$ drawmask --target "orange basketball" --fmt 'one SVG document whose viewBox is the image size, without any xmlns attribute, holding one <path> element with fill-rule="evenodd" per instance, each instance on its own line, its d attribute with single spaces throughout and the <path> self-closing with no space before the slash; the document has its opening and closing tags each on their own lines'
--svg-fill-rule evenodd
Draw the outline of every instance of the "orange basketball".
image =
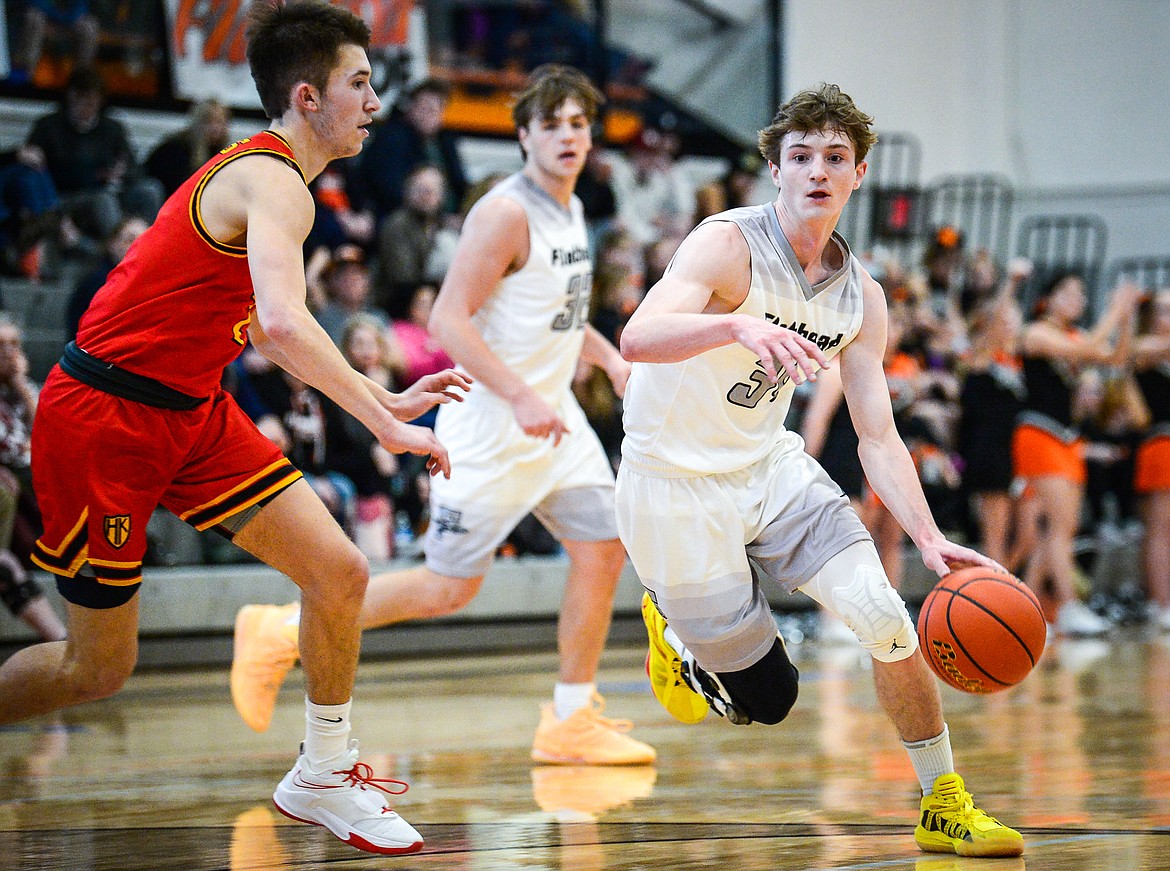
<svg viewBox="0 0 1170 871">
<path fill-rule="evenodd" d="M 962 691 L 980 694 L 997 692 L 1017 684 L 1026 677 L 1039 659 L 1045 647 L 1047 627 L 1041 605 L 1032 591 L 1014 576 L 979 566 L 960 569 L 947 575 L 928 593 L 920 612 L 917 629 L 922 650 L 933 671 L 945 682 Z"/>
</svg>

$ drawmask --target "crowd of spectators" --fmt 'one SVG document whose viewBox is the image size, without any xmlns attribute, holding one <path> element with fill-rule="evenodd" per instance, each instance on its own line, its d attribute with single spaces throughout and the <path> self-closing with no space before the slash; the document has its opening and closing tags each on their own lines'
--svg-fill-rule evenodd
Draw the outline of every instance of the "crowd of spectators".
<svg viewBox="0 0 1170 871">
<path fill-rule="evenodd" d="M 1025 572 L 1038 542 L 1056 530 L 1031 487 L 1022 489 L 1012 467 L 1011 443 L 1016 416 L 1026 402 L 1021 340 L 1025 321 L 1036 317 L 1021 298 L 1032 269 L 1026 262 L 1001 263 L 986 249 L 969 250 L 955 226 L 933 230 L 920 263 L 903 262 L 883 251 L 857 252 L 886 290 L 890 311 L 887 375 L 898 427 L 914 455 L 926 493 L 941 524 L 1015 571 Z M 455 135 L 441 127 L 448 86 L 430 78 L 411 86 L 372 128 L 372 138 L 360 156 L 334 165 L 312 185 L 318 214 L 304 254 L 310 307 L 351 364 L 378 382 L 398 390 L 452 362 L 426 329 L 430 308 L 451 259 L 463 215 L 496 177 L 469 184 Z M 93 257 L 94 265 L 78 285 L 68 314 L 70 336 L 93 294 L 153 217 L 162 199 L 227 142 L 228 110 L 214 99 L 192 107 L 189 123 L 138 161 L 123 126 L 105 114 L 101 79 L 79 68 L 69 82 L 59 109 L 36 123 L 25 147 L 0 160 L 0 231 L 8 247 L 6 267 L 28 273 L 20 254 L 46 236 Z M 758 156 L 746 153 L 704 185 L 680 167 L 678 138 L 669 130 L 648 124 L 627 147 L 594 151 L 579 186 L 595 251 L 591 321 L 613 343 L 646 291 L 662 275 L 685 235 L 708 214 L 769 199 L 764 168 Z M 413 458 L 390 456 L 344 411 L 248 349 L 225 378 L 244 408 L 302 470 L 328 507 L 373 559 L 400 554 L 426 522 L 427 477 Z M 1120 538 L 1140 536 L 1139 502 L 1133 489 L 1133 462 L 1149 413 L 1130 367 L 1090 361 L 1076 367 L 1072 414 L 1087 443 L 1088 480 L 1072 534 L 1098 529 Z M 860 509 L 895 583 L 900 578 L 904 533 L 865 486 L 839 383 L 830 376 L 798 389 L 790 421 Z M 604 377 L 582 365 L 574 385 L 582 405 L 615 466 L 620 458 L 621 404 Z M 1160 604 L 1170 629 L 1170 589 Z M 520 535 L 519 550 L 537 536 Z"/>
<path fill-rule="evenodd" d="M 910 269 L 890 256 L 869 254 L 867 266 L 885 288 L 890 311 L 886 372 L 897 425 L 914 458 L 925 493 L 941 526 L 1024 577 L 1039 592 L 1057 632 L 1070 635 L 1100 635 L 1110 627 L 1102 611 L 1137 620 L 1142 614 L 1108 606 L 1106 591 L 1091 588 L 1094 559 L 1104 547 L 1137 544 L 1144 532 L 1135 488 L 1135 460 L 1152 418 L 1144 394 L 1137 388 L 1132 342 L 1139 288 L 1124 282 L 1106 292 L 1103 313 L 1093 326 L 1080 329 L 1088 298 L 1085 277 L 1065 270 L 1033 277 L 1033 264 L 1019 259 L 1001 265 L 985 250 L 964 251 L 962 234 L 954 227 L 941 227 L 930 238 L 922 264 Z M 810 449 L 842 485 L 870 529 L 893 582 L 900 581 L 903 532 L 868 490 L 856 458 L 856 442 L 831 377 L 814 388 L 804 386 L 805 402 L 794 404 L 792 426 L 801 427 Z M 1057 416 L 1060 404 L 1052 395 L 1068 390 L 1069 403 L 1061 434 L 1072 457 L 1082 453 L 1088 473 L 1081 479 L 1074 459 L 1067 470 L 1033 462 L 1027 455 L 1048 450 L 1043 444 L 1021 439 L 1022 424 L 1037 420 L 1036 408 Z M 1164 628 L 1170 628 L 1162 592 L 1148 614 Z M 1057 336 L 1053 347 L 1031 337 L 1046 330 Z M 1112 597 L 1140 597 L 1143 591 L 1113 589 Z M 1153 358 L 1137 368 L 1157 365 Z"/>
</svg>

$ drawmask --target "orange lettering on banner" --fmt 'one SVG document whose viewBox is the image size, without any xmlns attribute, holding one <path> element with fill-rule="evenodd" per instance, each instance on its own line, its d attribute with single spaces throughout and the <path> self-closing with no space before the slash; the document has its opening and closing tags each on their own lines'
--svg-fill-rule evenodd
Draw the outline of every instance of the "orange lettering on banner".
<svg viewBox="0 0 1170 871">
<path fill-rule="evenodd" d="M 176 13 L 173 31 L 173 38 L 172 42 L 174 51 L 177 56 L 182 57 L 186 55 L 185 37 L 188 30 L 196 24 L 195 9 L 200 0 L 180 0 Z"/>
<path fill-rule="evenodd" d="M 410 14 L 414 6 L 414 0 L 384 0 L 380 3 L 369 0 L 343 0 L 339 4 L 365 20 L 371 29 L 371 46 L 377 48 L 405 44 Z"/>
<path fill-rule="evenodd" d="M 203 49 L 203 57 L 206 62 L 221 61 L 237 64 L 244 62 L 246 56 L 244 36 L 245 30 L 245 11 L 241 9 L 240 0 L 215 0 L 211 4 L 213 20 L 218 12 L 218 18 L 206 38 Z"/>
<path fill-rule="evenodd" d="M 186 52 L 185 42 L 188 31 L 195 30 L 205 33 L 201 58 L 208 63 L 219 61 L 242 65 L 246 59 L 245 29 L 248 4 L 244 4 L 239 0 L 179 0 L 174 25 L 173 44 L 176 55 L 182 57 Z M 410 14 L 414 6 L 414 0 L 341 0 L 338 4 L 364 19 L 371 27 L 371 46 L 375 48 L 403 45 L 406 41 Z"/>
</svg>

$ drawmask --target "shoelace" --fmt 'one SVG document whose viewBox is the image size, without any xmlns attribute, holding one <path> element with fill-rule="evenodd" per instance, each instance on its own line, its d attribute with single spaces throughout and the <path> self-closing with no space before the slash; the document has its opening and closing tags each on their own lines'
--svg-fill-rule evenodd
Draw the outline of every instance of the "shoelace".
<svg viewBox="0 0 1170 871">
<path fill-rule="evenodd" d="M 974 806 L 973 795 L 965 790 L 957 795 L 950 795 L 946 796 L 948 807 L 940 809 L 946 812 L 955 814 L 959 819 L 968 824 L 980 819 L 994 819 L 978 808 Z"/>
<path fill-rule="evenodd" d="M 399 780 L 388 778 L 375 778 L 371 767 L 365 763 L 357 762 L 351 769 L 334 771 L 335 774 L 343 775 L 349 784 L 364 790 L 367 785 L 390 795 L 403 795 L 409 788 L 408 784 Z M 383 808 L 382 813 L 392 812 L 392 808 L 387 803 Z M 402 788 L 395 790 L 381 784 L 393 784 Z"/>
<path fill-rule="evenodd" d="M 593 707 L 587 709 L 590 717 L 604 727 L 618 732 L 625 733 L 631 731 L 634 725 L 632 721 L 627 719 L 616 719 L 603 716 L 605 704 L 604 699 L 596 695 L 592 699 L 593 703 Z"/>
</svg>

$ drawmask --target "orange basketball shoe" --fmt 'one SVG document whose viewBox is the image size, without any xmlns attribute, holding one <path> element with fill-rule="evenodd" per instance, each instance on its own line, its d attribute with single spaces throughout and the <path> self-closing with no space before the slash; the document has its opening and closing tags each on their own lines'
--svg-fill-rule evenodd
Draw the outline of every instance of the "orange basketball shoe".
<svg viewBox="0 0 1170 871">
<path fill-rule="evenodd" d="M 248 605 L 239 610 L 235 624 L 233 656 L 230 678 L 231 695 L 237 711 L 248 726 L 258 732 L 265 732 L 269 727 L 281 685 L 298 658 L 298 624 L 289 620 L 299 612 L 299 603 L 293 603 L 286 606 Z"/>
<path fill-rule="evenodd" d="M 591 704 L 578 710 L 564 720 L 558 719 L 553 703 L 542 705 L 541 718 L 535 735 L 531 756 L 534 761 L 546 763 L 572 765 L 644 765 L 656 762 L 656 751 L 650 746 L 625 734 L 633 727 L 629 720 L 616 720 L 603 716 L 604 699 L 595 692 Z"/>
</svg>

